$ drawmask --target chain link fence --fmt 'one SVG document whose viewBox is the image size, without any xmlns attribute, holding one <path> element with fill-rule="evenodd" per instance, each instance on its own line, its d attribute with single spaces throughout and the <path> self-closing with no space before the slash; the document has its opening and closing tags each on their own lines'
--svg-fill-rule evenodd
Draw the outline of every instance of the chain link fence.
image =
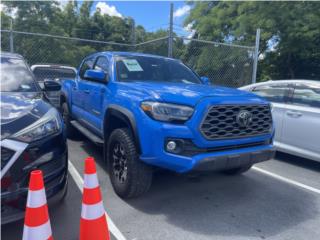
<svg viewBox="0 0 320 240">
<path fill-rule="evenodd" d="M 77 68 L 84 57 L 92 53 L 100 51 L 133 51 L 134 47 L 130 44 L 98 41 L 83 39 L 49 35 L 23 32 L 19 32 L 13 31 L 12 35 L 13 39 L 13 52 L 20 54 L 26 59 L 29 65 L 42 63 L 59 64 L 69 65 Z M 1 51 L 10 51 L 10 31 L 1 31 Z"/>
<path fill-rule="evenodd" d="M 181 48 L 173 48 L 173 56 L 182 60 L 182 61 L 193 69 L 201 76 L 205 76 L 210 79 L 211 83 L 231 87 L 239 87 L 252 83 L 253 64 L 254 66 L 255 47 L 244 46 L 227 44 L 193 39 L 192 40 L 185 38 L 174 38 L 175 44 L 179 41 L 183 41 L 185 49 L 181 52 Z"/>
<path fill-rule="evenodd" d="M 1 51 L 10 51 L 10 36 L 9 32 L 2 32 L 1 30 Z"/>
<path fill-rule="evenodd" d="M 69 65 L 69 66 L 78 67 L 82 59 L 89 54 L 100 51 L 132 51 L 163 56 L 168 56 L 168 45 L 170 40 L 168 36 L 136 44 L 121 43 L 98 41 L 83 39 L 24 32 L 1 30 L 1 51 L 10 51 L 10 37 L 12 38 L 13 44 L 13 51 L 20 54 L 25 57 L 29 65 L 43 63 Z M 178 37 L 173 37 L 173 57 L 179 59 L 192 68 L 201 76 L 207 76 L 213 84 L 231 87 L 239 87 L 248 84 L 252 82 L 255 53 L 255 47 L 235 45 Z"/>
<path fill-rule="evenodd" d="M 168 54 L 168 37 L 162 37 L 164 38 L 160 38 L 144 42 L 143 43 L 139 43 L 134 46 L 134 51 L 137 52 L 145 53 L 149 54 L 153 54 L 161 56 L 167 56 Z"/>
</svg>

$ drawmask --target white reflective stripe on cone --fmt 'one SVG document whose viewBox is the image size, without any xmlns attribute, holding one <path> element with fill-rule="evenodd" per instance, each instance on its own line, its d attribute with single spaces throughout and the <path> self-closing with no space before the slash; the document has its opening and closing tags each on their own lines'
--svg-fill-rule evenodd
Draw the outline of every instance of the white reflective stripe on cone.
<svg viewBox="0 0 320 240">
<path fill-rule="evenodd" d="M 47 203 L 46 198 L 45 191 L 46 190 L 43 189 L 34 191 L 29 190 L 27 200 L 27 207 L 32 208 L 37 208 L 42 206 L 46 204 Z"/>
<path fill-rule="evenodd" d="M 102 201 L 96 204 L 90 204 L 90 205 L 82 203 L 82 208 L 81 215 L 82 219 L 88 220 L 92 220 L 97 219 L 105 214 L 104 206 Z"/>
<path fill-rule="evenodd" d="M 52 235 L 51 227 L 50 225 L 50 221 L 49 219 L 46 223 L 36 227 L 29 227 L 25 225 L 24 224 L 23 235 L 23 240 L 45 240 L 49 239 Z"/>
<path fill-rule="evenodd" d="M 85 174 L 84 177 L 84 188 L 90 189 L 98 187 L 99 185 L 98 179 L 96 174 Z"/>
</svg>

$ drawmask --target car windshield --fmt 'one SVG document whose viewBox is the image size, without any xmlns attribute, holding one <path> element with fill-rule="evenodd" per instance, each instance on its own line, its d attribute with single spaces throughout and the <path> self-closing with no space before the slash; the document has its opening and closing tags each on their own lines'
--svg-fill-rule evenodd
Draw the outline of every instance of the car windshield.
<svg viewBox="0 0 320 240">
<path fill-rule="evenodd" d="M 66 78 L 71 78 L 71 79 L 75 78 L 76 74 L 76 73 L 73 69 L 51 66 L 37 66 L 33 71 L 34 74 L 36 78 L 36 80 L 41 82 L 45 80 L 46 79 L 54 80 L 58 80 Z"/>
<path fill-rule="evenodd" d="M 199 77 L 191 70 L 182 63 L 178 61 L 170 59 L 154 57 L 144 56 L 118 56 L 116 59 L 117 79 L 120 81 L 140 81 L 163 82 L 179 83 L 192 84 L 201 84 Z"/>
<path fill-rule="evenodd" d="M 38 87 L 37 87 L 32 74 L 26 64 L 22 59 L 11 57 L 7 57 L 1 56 L 1 76 L 0 74 L 1 90 L 3 92 L 34 92 L 38 91 Z"/>
</svg>

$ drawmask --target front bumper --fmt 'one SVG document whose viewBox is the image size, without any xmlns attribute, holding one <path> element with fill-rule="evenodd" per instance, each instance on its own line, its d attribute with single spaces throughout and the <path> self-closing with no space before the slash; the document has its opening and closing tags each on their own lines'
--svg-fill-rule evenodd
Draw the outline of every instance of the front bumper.
<svg viewBox="0 0 320 240">
<path fill-rule="evenodd" d="M 213 141 L 208 141 L 195 133 L 197 128 L 191 124 L 177 125 L 166 123 L 162 123 L 149 119 L 143 121 L 144 127 L 140 128 L 139 136 L 142 152 L 139 158 L 145 163 L 159 167 L 182 173 L 194 170 L 220 170 L 242 166 L 268 160 L 272 158 L 274 154 L 274 148 L 272 141 L 274 134 L 274 130 L 268 134 L 238 139 L 219 140 Z M 176 154 L 166 151 L 165 144 L 169 139 L 186 139 L 191 142 L 196 150 L 188 154 Z"/>
<path fill-rule="evenodd" d="M 215 171 L 227 169 L 235 168 L 268 160 L 273 158 L 275 152 L 275 148 L 272 144 L 266 145 L 246 148 L 215 152 L 200 154 L 192 156 L 185 156 L 168 153 L 164 151 L 159 156 L 155 157 L 146 157 L 140 156 L 141 160 L 149 164 L 175 171 L 180 173 L 187 172 L 193 170 L 206 170 Z"/>
<path fill-rule="evenodd" d="M 26 145 L 23 151 L 19 152 L 19 156 L 13 156 L 4 166 L 1 172 L 10 164 L 10 168 L 1 177 L 1 224 L 4 224 L 18 220 L 24 217 L 24 212 L 25 210 L 28 191 L 29 175 L 32 170 L 39 169 L 43 172 L 47 199 L 49 204 L 50 204 L 63 197 L 67 188 L 68 164 L 68 153 L 64 131 L 54 136 L 31 143 Z M 6 148 L 10 148 L 16 151 L 15 144 L 10 146 L 6 144 Z"/>
<path fill-rule="evenodd" d="M 45 186 L 46 190 L 46 194 L 48 206 L 53 205 L 60 201 L 64 196 L 67 190 L 68 186 L 68 173 L 62 173 L 53 180 L 49 182 L 45 180 L 45 185 L 50 184 L 50 188 Z M 16 207 L 16 205 L 12 205 L 12 201 L 10 196 L 4 196 L 3 198 L 1 197 L 2 204 L 1 205 L 1 225 L 7 224 L 13 222 L 23 219 L 25 216 L 25 210 L 20 207 Z M 28 191 L 28 189 L 23 190 L 19 194 L 15 196 L 15 199 L 19 199 L 20 205 L 25 205 Z"/>
<path fill-rule="evenodd" d="M 253 165 L 253 164 L 268 160 L 274 157 L 275 152 L 275 148 L 270 148 L 268 149 L 258 150 L 247 152 L 239 153 L 224 155 L 207 157 L 203 159 L 196 164 L 194 168 L 194 170 L 215 170 L 213 171 L 221 170 L 237 168 L 243 166 Z"/>
</svg>

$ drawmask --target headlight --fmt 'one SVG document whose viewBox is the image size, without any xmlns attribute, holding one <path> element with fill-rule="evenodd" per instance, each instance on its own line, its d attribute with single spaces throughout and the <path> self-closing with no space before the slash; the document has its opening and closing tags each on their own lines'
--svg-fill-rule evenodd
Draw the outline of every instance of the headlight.
<svg viewBox="0 0 320 240">
<path fill-rule="evenodd" d="M 44 116 L 32 124 L 16 133 L 9 138 L 25 142 L 32 142 L 59 132 L 61 128 L 61 122 L 59 118 L 58 113 L 55 109 L 50 109 Z"/>
<path fill-rule="evenodd" d="M 141 103 L 141 107 L 145 113 L 149 115 L 151 117 L 156 120 L 163 121 L 185 121 L 189 119 L 192 115 L 194 110 L 190 107 L 181 105 L 165 103 L 146 101 Z"/>
</svg>

